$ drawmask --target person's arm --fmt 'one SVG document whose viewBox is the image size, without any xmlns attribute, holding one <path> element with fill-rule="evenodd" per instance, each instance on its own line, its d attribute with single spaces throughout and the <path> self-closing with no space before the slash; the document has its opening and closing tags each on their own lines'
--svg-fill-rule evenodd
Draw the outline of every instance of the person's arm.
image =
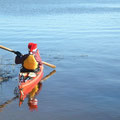
<svg viewBox="0 0 120 120">
<path fill-rule="evenodd" d="M 16 56 L 15 59 L 15 63 L 18 64 L 22 64 L 22 57 Z"/>
<path fill-rule="evenodd" d="M 26 59 L 28 55 L 23 55 L 21 56 L 16 56 L 15 59 L 15 63 L 18 64 L 22 64 L 25 59 Z"/>
<path fill-rule="evenodd" d="M 16 54 L 15 61 L 16 64 L 21 64 L 22 63 L 21 59 L 22 61 L 22 56 L 24 56 L 20 53 L 22 52 L 17 51 L 13 52 Z"/>
</svg>

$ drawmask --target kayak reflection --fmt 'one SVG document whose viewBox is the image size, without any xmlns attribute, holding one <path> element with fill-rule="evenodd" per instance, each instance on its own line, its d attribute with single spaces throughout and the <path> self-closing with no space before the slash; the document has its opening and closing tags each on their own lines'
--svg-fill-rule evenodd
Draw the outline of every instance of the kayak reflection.
<svg viewBox="0 0 120 120">
<path fill-rule="evenodd" d="M 55 73 L 56 73 L 56 70 L 54 70 L 51 72 L 43 78 L 42 79 L 32 90 L 32 91 L 27 95 L 28 101 L 29 110 L 32 111 L 39 109 L 38 108 L 38 101 L 36 97 L 40 92 L 42 88 L 42 82 L 44 82 L 46 80 Z M 2 112 L 5 107 L 9 104 L 15 100 L 19 98 L 19 106 L 21 106 L 24 101 L 26 97 L 26 96 L 24 96 L 24 100 L 22 99 L 21 101 L 20 96 L 17 92 L 18 92 L 20 91 L 16 91 L 19 89 L 16 90 L 14 91 L 16 96 L 8 100 L 7 100 L 2 104 L 0 104 L 0 112 Z"/>
<path fill-rule="evenodd" d="M 42 83 L 38 83 L 30 93 L 28 97 L 28 102 L 29 110 L 32 111 L 37 110 L 38 106 L 38 101 L 36 97 L 38 95 L 42 88 Z"/>
<path fill-rule="evenodd" d="M 19 104 L 20 108 L 23 102 L 24 102 L 25 98 L 28 98 L 28 106 L 30 111 L 32 111 L 37 110 L 38 106 L 38 101 L 36 97 L 40 92 L 42 88 L 42 84 L 40 81 L 32 90 L 27 96 L 23 96 L 21 100 L 21 97 L 19 97 Z"/>
<path fill-rule="evenodd" d="M 54 70 L 51 72 L 43 78 L 42 79 L 27 95 L 22 95 L 24 96 L 20 95 L 19 100 L 19 106 L 21 107 L 22 104 L 26 98 L 28 98 L 28 102 L 29 110 L 32 111 L 39 109 L 38 108 L 38 101 L 36 97 L 40 92 L 42 88 L 42 82 L 46 80 L 56 72 L 56 70 Z"/>
</svg>

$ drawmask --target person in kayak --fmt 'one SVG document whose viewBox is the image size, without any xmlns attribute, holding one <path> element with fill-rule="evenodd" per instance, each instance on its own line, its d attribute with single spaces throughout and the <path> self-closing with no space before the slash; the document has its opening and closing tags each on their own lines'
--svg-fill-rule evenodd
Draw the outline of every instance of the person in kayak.
<svg viewBox="0 0 120 120">
<path fill-rule="evenodd" d="M 38 70 L 42 64 L 42 61 L 40 56 L 39 51 L 37 48 L 37 44 L 33 43 L 29 43 L 28 46 L 29 51 L 28 54 L 23 55 L 18 51 L 14 53 L 18 56 L 15 57 L 15 63 L 18 64 L 22 64 L 22 67 L 21 72 L 34 72 L 38 71 Z"/>
</svg>

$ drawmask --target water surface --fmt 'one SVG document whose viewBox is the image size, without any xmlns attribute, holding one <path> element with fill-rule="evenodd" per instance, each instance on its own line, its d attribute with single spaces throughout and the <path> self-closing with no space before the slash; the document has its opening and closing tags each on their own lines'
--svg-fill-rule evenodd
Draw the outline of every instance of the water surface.
<svg viewBox="0 0 120 120">
<path fill-rule="evenodd" d="M 119 120 L 120 116 L 119 107 L 120 109 L 120 95 L 119 91 L 120 85 L 120 61 L 119 63 L 120 57 L 119 53 L 120 49 L 120 33 L 120 2 L 116 0 L 97 1 L 93 0 L 90 3 L 88 0 L 82 1 L 74 0 L 76 1 L 52 1 L 36 1 L 38 0 L 28 2 L 23 0 L 20 3 L 18 0 L 14 1 L 1 1 L 0 16 L 0 44 L 12 49 L 21 51 L 23 54 L 27 52 L 27 45 L 29 42 L 33 42 L 37 43 L 40 51 L 41 56 L 43 60 L 51 63 L 57 65 L 56 73 L 43 83 L 42 89 L 37 97 L 38 101 L 38 111 L 30 112 L 27 102 L 28 102 L 27 97 L 20 108 L 19 105 L 19 99 L 16 99 L 1 110 L 3 111 L 0 114 L 0 119 L 4 119 L 15 120 L 22 117 L 27 120 L 38 119 L 44 119 L 42 120 L 50 119 L 54 120 L 58 119 L 65 120 L 81 119 L 86 120 Z M 18 83 L 18 75 L 20 67 L 19 65 L 15 65 L 14 68 L 6 66 L 0 65 L 0 66 L 4 71 L 10 69 L 11 80 L 10 78 L 7 82 L 0 83 L 0 102 L 1 104 L 15 96 L 13 92 Z M 1 59 L 3 60 L 2 64 L 14 64 L 14 59 L 15 55 L 7 51 L 1 49 L 0 52 Z M 54 69 L 45 66 L 44 73 L 48 74 Z"/>
</svg>

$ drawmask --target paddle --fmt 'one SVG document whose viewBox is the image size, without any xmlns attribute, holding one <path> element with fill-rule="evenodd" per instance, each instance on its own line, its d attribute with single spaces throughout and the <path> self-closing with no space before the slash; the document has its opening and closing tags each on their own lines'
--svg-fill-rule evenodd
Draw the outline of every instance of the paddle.
<svg viewBox="0 0 120 120">
<path fill-rule="evenodd" d="M 52 68 L 56 68 L 56 66 L 52 64 L 48 63 L 44 61 L 42 61 L 43 64 L 48 66 Z"/>
<path fill-rule="evenodd" d="M 13 50 L 8 48 L 1 45 L 0 44 L 0 48 L 8 51 L 11 52 L 15 53 L 16 51 Z M 56 66 L 52 64 L 42 61 L 43 64 L 48 66 L 52 68 L 56 68 Z"/>
<path fill-rule="evenodd" d="M 15 51 L 6 47 L 5 47 L 1 45 L 0 44 L 0 48 L 8 51 L 11 52 L 15 53 Z"/>
</svg>

